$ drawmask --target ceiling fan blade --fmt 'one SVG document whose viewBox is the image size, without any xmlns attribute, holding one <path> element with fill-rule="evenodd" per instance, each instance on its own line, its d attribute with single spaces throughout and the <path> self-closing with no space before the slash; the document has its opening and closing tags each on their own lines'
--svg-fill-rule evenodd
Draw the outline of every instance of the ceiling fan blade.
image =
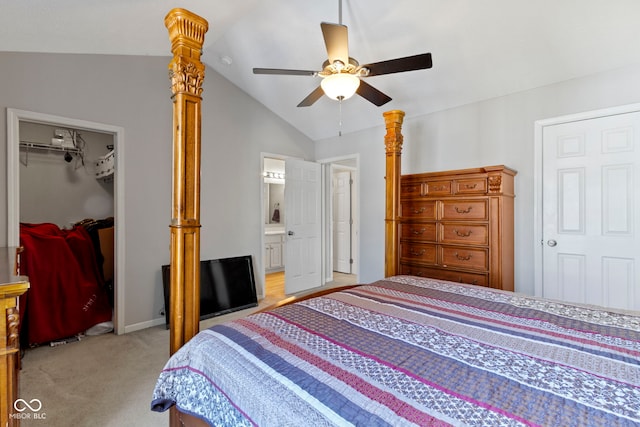
<svg viewBox="0 0 640 427">
<path fill-rule="evenodd" d="M 319 86 L 297 105 L 297 107 L 306 107 L 310 106 L 314 103 L 324 95 L 324 91 L 322 90 L 321 86 Z"/>
<path fill-rule="evenodd" d="M 363 65 L 361 68 L 366 68 L 370 70 L 368 76 L 384 75 L 387 74 L 402 72 L 431 68 L 432 66 L 432 59 L 430 53 L 416 55 L 400 58 Z"/>
<path fill-rule="evenodd" d="M 382 92 L 365 82 L 366 81 L 361 80 L 360 84 L 356 92 L 358 94 L 369 101 L 377 106 L 382 106 L 393 99 Z"/>
<path fill-rule="evenodd" d="M 279 75 L 292 75 L 309 76 L 313 76 L 317 75 L 317 71 L 303 70 L 277 69 L 269 68 L 253 68 L 253 73 L 256 74 Z"/>
<path fill-rule="evenodd" d="M 327 52 L 330 65 L 332 64 L 337 60 L 341 61 L 344 65 L 349 64 L 348 43 L 348 31 L 346 26 L 337 24 L 322 22 L 321 27 Z"/>
</svg>

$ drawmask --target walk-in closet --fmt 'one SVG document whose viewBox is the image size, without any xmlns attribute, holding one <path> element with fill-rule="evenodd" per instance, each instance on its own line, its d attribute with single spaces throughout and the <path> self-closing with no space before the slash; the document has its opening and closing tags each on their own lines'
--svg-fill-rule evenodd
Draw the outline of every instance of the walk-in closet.
<svg viewBox="0 0 640 427">
<path fill-rule="evenodd" d="M 114 252 L 114 135 L 26 121 L 21 121 L 19 127 L 19 203 L 20 245 L 24 248 L 21 261 L 21 271 L 29 277 L 31 288 L 21 301 L 21 338 L 23 346 L 56 345 L 79 339 L 84 335 L 108 333 L 113 329 L 115 259 Z"/>
</svg>

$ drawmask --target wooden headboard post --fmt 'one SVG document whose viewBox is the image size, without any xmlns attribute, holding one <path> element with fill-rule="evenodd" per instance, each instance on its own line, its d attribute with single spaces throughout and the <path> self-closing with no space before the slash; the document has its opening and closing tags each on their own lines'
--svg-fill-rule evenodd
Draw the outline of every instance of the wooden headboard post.
<svg viewBox="0 0 640 427">
<path fill-rule="evenodd" d="M 392 110 L 383 113 L 387 132 L 385 136 L 386 156 L 386 198 L 385 221 L 385 277 L 393 276 L 398 273 L 398 227 L 400 199 L 401 155 L 403 140 L 401 129 L 405 113 L 400 110 Z"/>
<path fill-rule="evenodd" d="M 164 22 L 169 32 L 173 57 L 168 67 L 173 101 L 173 157 L 171 238 L 170 287 L 170 355 L 174 353 L 199 331 L 200 267 L 200 168 L 201 142 L 201 97 L 205 66 L 200 61 L 201 51 L 208 25 L 206 20 L 186 10 L 177 8 L 171 10 L 167 15 Z"/>
</svg>

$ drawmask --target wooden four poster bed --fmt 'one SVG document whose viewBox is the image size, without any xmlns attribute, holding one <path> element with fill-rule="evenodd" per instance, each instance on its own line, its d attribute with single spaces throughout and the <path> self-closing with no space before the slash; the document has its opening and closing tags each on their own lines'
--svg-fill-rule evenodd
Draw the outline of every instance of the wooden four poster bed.
<svg viewBox="0 0 640 427">
<path fill-rule="evenodd" d="M 495 201 L 505 217 L 488 228 L 500 227 L 507 239 L 489 231 L 486 237 L 487 255 L 485 274 L 473 273 L 460 279 L 477 285 L 397 273 L 422 263 L 401 251 L 408 213 L 402 213 L 404 193 L 415 208 L 415 197 L 426 196 L 424 183 L 415 186 L 416 176 L 400 177 L 403 111 L 384 112 L 386 157 L 385 279 L 305 299 L 198 332 L 197 294 L 198 278 L 192 271 L 198 259 L 198 195 L 200 88 L 204 75 L 198 59 L 207 22 L 183 10 L 172 10 L 167 17 L 175 57 L 170 66 L 174 86 L 174 213 L 172 228 L 172 274 L 171 333 L 171 357 L 158 379 L 151 406 L 156 412 L 171 409 L 171 425 L 363 425 L 518 425 L 581 426 L 638 425 L 640 421 L 640 315 L 541 299 L 513 293 L 512 245 L 512 205 Z M 508 184 L 509 168 L 468 170 L 474 177 L 487 173 L 485 193 L 500 197 L 514 190 Z M 434 273 L 447 270 L 438 257 L 433 267 L 415 271 Z M 195 81 L 195 86 L 176 91 L 176 81 Z M 434 215 L 442 211 L 435 202 Z M 456 252 L 462 261 L 469 255 Z M 440 234 L 446 223 L 437 225 Z M 410 186 L 400 191 L 405 180 Z M 497 172 L 501 179 L 490 179 Z"/>
</svg>

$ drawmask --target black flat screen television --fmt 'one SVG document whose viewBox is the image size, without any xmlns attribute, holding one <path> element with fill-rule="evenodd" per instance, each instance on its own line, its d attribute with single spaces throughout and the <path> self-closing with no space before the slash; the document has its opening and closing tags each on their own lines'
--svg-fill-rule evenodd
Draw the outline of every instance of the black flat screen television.
<svg viewBox="0 0 640 427">
<path fill-rule="evenodd" d="M 258 305 L 252 261 L 251 255 L 237 257 L 200 261 L 200 320 L 205 319 L 256 306 Z M 162 270 L 165 306 L 165 313 L 166 327 L 169 328 L 170 320 L 170 265 L 163 265 Z"/>
</svg>

